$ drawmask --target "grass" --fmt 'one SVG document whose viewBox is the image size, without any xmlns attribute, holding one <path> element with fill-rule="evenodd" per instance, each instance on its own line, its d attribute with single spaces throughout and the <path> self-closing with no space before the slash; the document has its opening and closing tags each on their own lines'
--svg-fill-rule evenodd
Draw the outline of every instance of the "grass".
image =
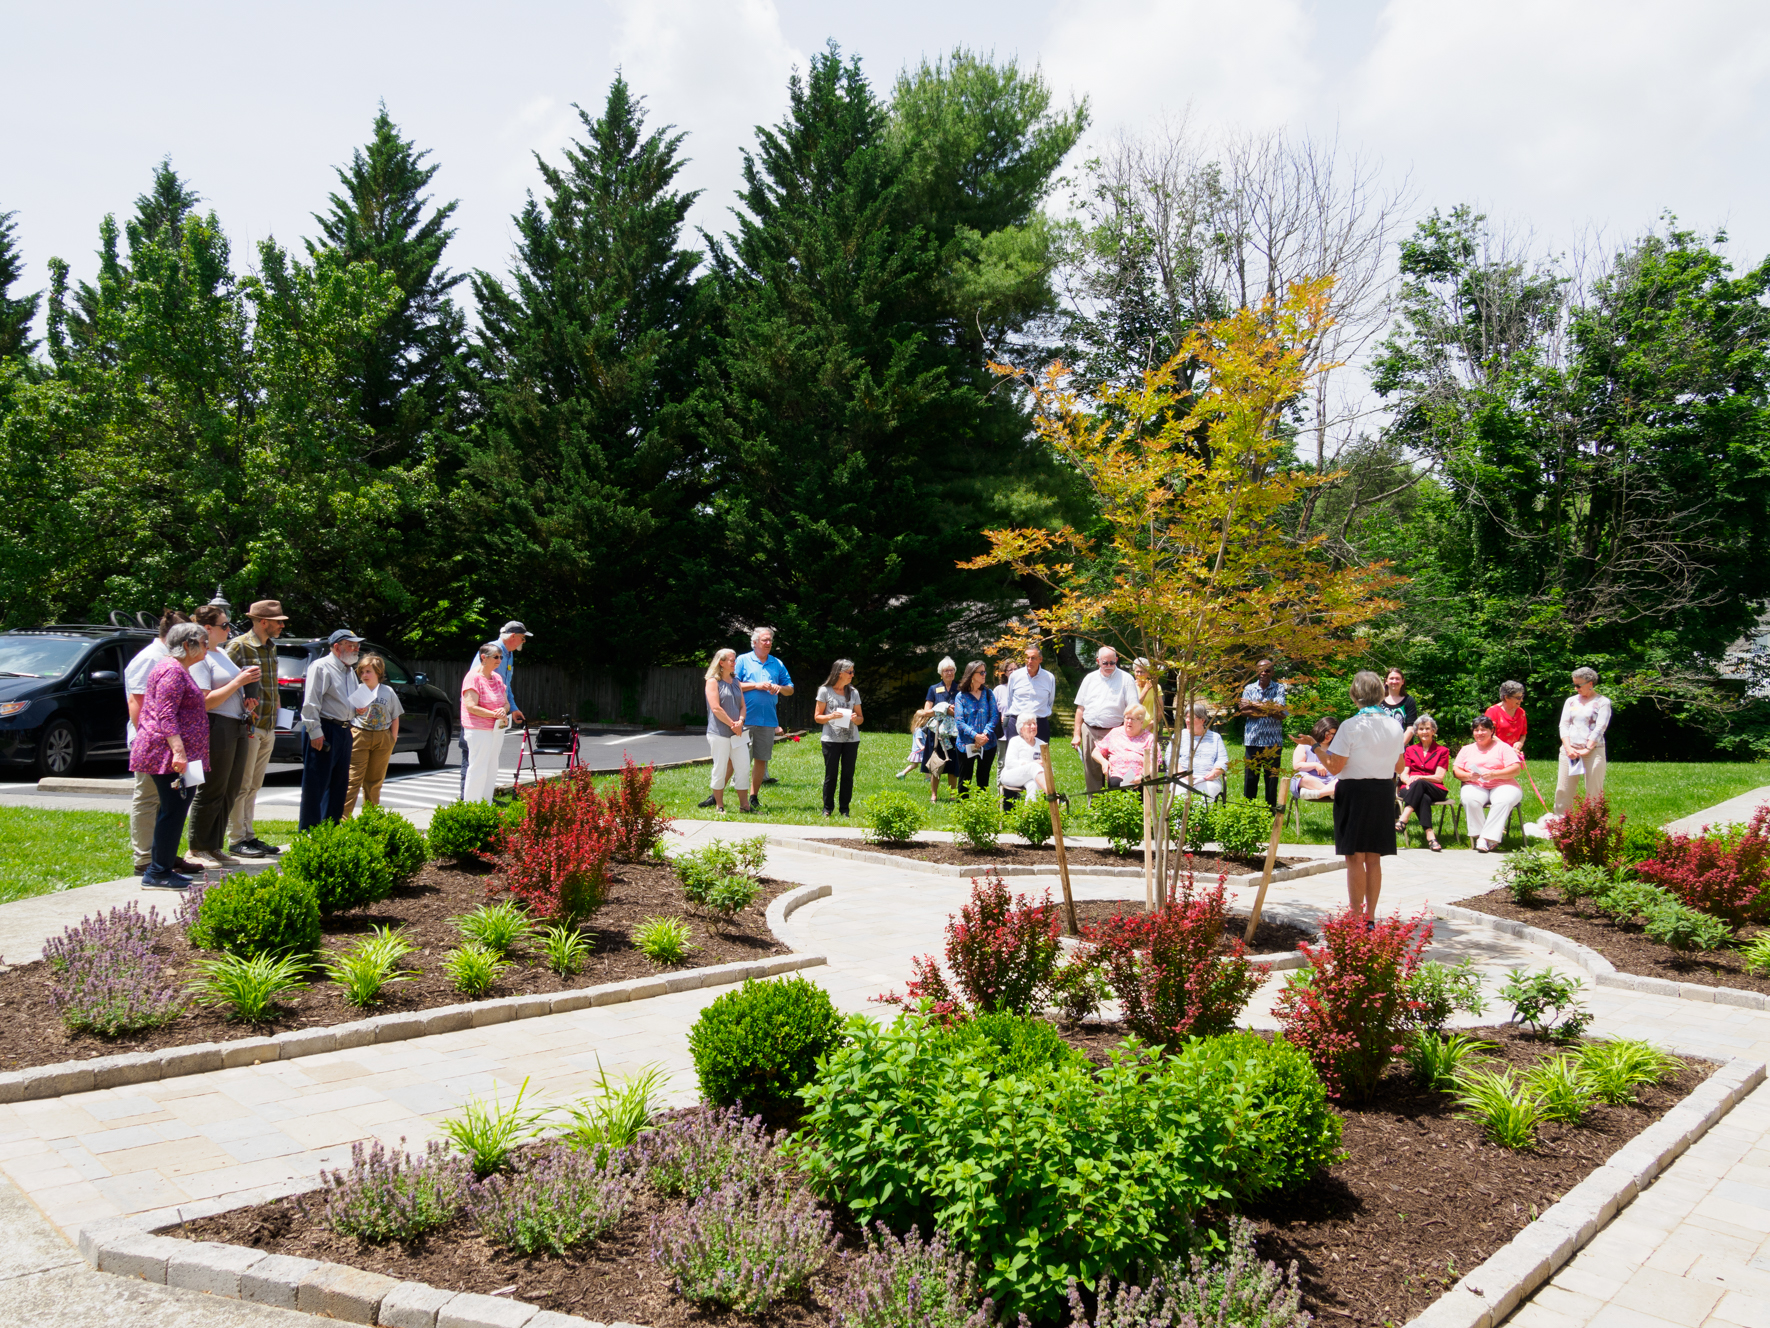
<svg viewBox="0 0 1770 1328">
<path fill-rule="evenodd" d="M 1633 820 L 1660 825 L 1770 783 L 1770 764 L 1613 762 L 1608 767 L 1606 792 L 1613 808 Z M 801 743 L 778 742 L 768 772 L 781 782 L 761 789 L 762 814 L 752 819 L 737 811 L 736 794 L 728 788 L 726 821 L 742 824 L 749 819 L 807 825 L 823 823 L 821 790 L 824 767 L 816 735 L 808 735 Z M 927 805 L 927 780 L 916 770 L 900 781 L 892 777 L 905 765 L 910 741 L 907 733 L 870 733 L 863 736 L 856 769 L 853 818 L 847 822 L 837 815 L 833 825 L 861 825 L 860 808 L 867 796 L 891 787 L 916 795 L 928 813 L 927 830 L 953 830 L 955 801 L 943 778 L 939 804 Z M 718 819 L 718 812 L 696 806 L 708 793 L 708 766 L 702 765 L 657 772 L 653 793 L 674 817 Z M 1081 764 L 1076 750 L 1060 739 L 1051 748 L 1059 787 L 1073 796 L 1083 788 Z M 1303 835 L 1287 834 L 1285 842 L 1332 843 L 1331 806 L 1305 803 Z M 1528 766 L 1544 796 L 1553 803 L 1556 762 L 1533 759 Z M 1536 820 L 1544 811 L 1526 784 L 1525 819 Z M 1241 797 L 1239 769 L 1231 768 L 1230 797 Z M 1229 744 L 1232 763 L 1241 759 L 1240 745 Z M 1452 777 L 1448 782 L 1454 799 L 1459 782 Z"/>
<path fill-rule="evenodd" d="M 127 812 L 69 811 L 24 807 L 0 807 L 0 904 L 130 875 L 133 863 L 128 838 Z M 286 821 L 258 821 L 254 831 L 269 843 L 286 844 L 296 832 L 296 823 Z"/>
</svg>

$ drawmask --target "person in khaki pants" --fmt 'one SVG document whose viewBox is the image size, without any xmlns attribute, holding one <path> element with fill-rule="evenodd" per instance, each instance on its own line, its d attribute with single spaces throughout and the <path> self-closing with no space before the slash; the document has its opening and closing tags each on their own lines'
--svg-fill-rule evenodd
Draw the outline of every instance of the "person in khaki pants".
<svg viewBox="0 0 1770 1328">
<path fill-rule="evenodd" d="M 252 858 L 275 857 L 281 850 L 254 837 L 255 800 L 261 788 L 275 742 L 276 714 L 279 702 L 278 665 L 275 641 L 282 633 L 287 619 L 278 600 L 254 601 L 246 613 L 252 629 L 231 640 L 225 649 L 229 659 L 242 668 L 255 664 L 262 670 L 260 683 L 246 689 L 246 707 L 252 718 L 250 738 L 240 756 L 241 772 L 239 787 L 230 811 L 227 828 L 227 841 L 231 855 Z"/>
<path fill-rule="evenodd" d="M 366 655 L 358 663 L 356 673 L 363 685 L 375 688 L 376 696 L 355 718 L 348 788 L 344 803 L 344 818 L 354 816 L 360 791 L 366 803 L 379 806 L 381 789 L 390 757 L 396 744 L 403 707 L 397 696 L 385 682 L 386 662 L 377 655 Z"/>
</svg>

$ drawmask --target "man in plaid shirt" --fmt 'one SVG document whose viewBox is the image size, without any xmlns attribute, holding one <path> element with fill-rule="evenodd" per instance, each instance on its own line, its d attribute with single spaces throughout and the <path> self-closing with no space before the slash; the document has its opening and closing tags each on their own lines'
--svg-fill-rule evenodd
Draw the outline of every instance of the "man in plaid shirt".
<svg viewBox="0 0 1770 1328">
<path fill-rule="evenodd" d="M 1276 810 L 1280 753 L 1284 741 L 1283 722 L 1287 713 L 1285 685 L 1276 678 L 1272 660 L 1260 660 L 1257 665 L 1257 678 L 1243 689 L 1237 711 L 1244 719 L 1244 798 L 1251 801 L 1259 790 L 1260 776 L 1264 771 L 1266 800 Z"/>
<path fill-rule="evenodd" d="M 282 634 L 287 619 L 278 600 L 255 601 L 247 611 L 252 630 L 233 639 L 226 648 L 229 658 L 238 666 L 258 665 L 262 672 L 262 681 L 245 688 L 245 705 L 254 722 L 248 752 L 241 757 L 245 769 L 239 790 L 229 816 L 228 837 L 230 854 L 250 858 L 274 857 L 281 850 L 254 837 L 255 799 L 262 786 L 275 738 L 276 713 L 279 701 L 276 638 Z"/>
</svg>

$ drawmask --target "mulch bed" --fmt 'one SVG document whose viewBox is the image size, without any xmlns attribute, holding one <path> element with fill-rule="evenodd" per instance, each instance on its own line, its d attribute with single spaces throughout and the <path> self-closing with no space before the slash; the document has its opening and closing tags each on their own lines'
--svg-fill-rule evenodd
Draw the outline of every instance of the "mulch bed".
<svg viewBox="0 0 1770 1328">
<path fill-rule="evenodd" d="M 1037 848 L 1022 844 L 1000 844 L 992 851 L 980 851 L 967 845 L 913 841 L 901 844 L 874 843 L 855 839 L 828 838 L 809 841 L 928 862 L 986 868 L 990 866 L 1046 866 L 1056 869 L 1057 861 L 1054 845 Z M 1264 856 L 1249 860 L 1201 854 L 1192 855 L 1190 868 L 1198 879 L 1206 879 L 1221 874 L 1236 876 L 1260 873 L 1264 868 Z M 1141 850 L 1122 857 L 1105 849 L 1066 845 L 1066 857 L 1072 869 L 1091 867 L 1143 867 Z M 1274 868 L 1303 865 L 1316 860 L 1311 858 L 1279 858 Z"/>
<path fill-rule="evenodd" d="M 1252 954 L 1264 954 L 1294 951 L 1301 942 L 1316 942 L 1318 934 L 1305 928 L 1277 920 L 1263 914 L 1248 952 Z M 1075 905 L 1079 923 L 1085 928 L 1090 924 L 1106 922 L 1119 915 L 1142 915 L 1144 903 L 1140 900 L 1078 900 Z M 1244 934 L 1248 915 L 1232 915 L 1219 946 L 1220 951 L 1227 953 Z"/>
<path fill-rule="evenodd" d="M 419 971 L 417 979 L 387 985 L 381 1002 L 365 1011 L 346 1002 L 337 986 L 315 973 L 308 988 L 288 996 L 279 1017 L 261 1024 L 245 1024 L 216 1009 L 194 1006 L 165 1028 L 112 1038 L 68 1031 L 51 1005 L 49 967 L 41 960 L 0 974 L 0 1071 L 97 1056 L 264 1035 L 288 1030 L 352 1022 L 376 1015 L 465 1003 L 441 966 L 443 955 L 464 941 L 447 920 L 494 899 L 501 893 L 489 862 L 459 866 L 432 862 L 387 899 L 362 911 L 323 919 L 323 949 L 341 948 L 378 925 L 404 926 L 419 949 L 401 962 L 402 969 Z M 611 863 L 609 901 L 585 925 L 594 933 L 592 958 L 567 980 L 547 969 L 538 955 L 513 954 L 514 964 L 482 999 L 567 990 L 669 971 L 745 961 L 789 951 L 770 934 L 765 915 L 769 902 L 793 884 L 767 879 L 753 904 L 721 928 L 687 904 L 673 869 L 654 863 Z M 688 920 L 696 947 L 682 965 L 661 968 L 634 948 L 630 934 L 644 918 L 673 915 Z M 171 962 L 174 982 L 184 984 L 194 960 L 214 956 L 193 948 L 179 929 L 161 928 L 154 949 Z M 153 900 L 163 916 L 177 908 L 177 899 Z"/>
<path fill-rule="evenodd" d="M 1540 1124 L 1536 1150 L 1517 1153 L 1489 1142 L 1476 1123 L 1459 1119 L 1447 1093 L 1416 1089 L 1403 1066 L 1391 1065 L 1372 1101 L 1340 1106 L 1346 1159 L 1312 1181 L 1245 1212 L 1259 1230 L 1258 1251 L 1281 1266 L 1297 1261 L 1306 1309 L 1322 1321 L 1377 1326 L 1404 1323 L 1420 1312 L 1712 1074 L 1713 1064 L 1692 1060 L 1683 1072 L 1663 1086 L 1638 1088 L 1638 1104 L 1616 1107 L 1597 1105 L 1581 1125 Z M 1466 1030 L 1499 1048 L 1489 1061 L 1525 1066 L 1559 1051 L 1514 1026 Z M 1085 1024 L 1065 1037 L 1099 1062 L 1125 1036 L 1122 1027 Z"/>
<path fill-rule="evenodd" d="M 1641 1088 L 1632 1107 L 1596 1107 L 1581 1126 L 1541 1124 L 1534 1152 L 1511 1152 L 1487 1141 L 1476 1124 L 1458 1119 L 1447 1094 L 1415 1089 L 1401 1067 L 1392 1067 L 1372 1101 L 1342 1108 L 1346 1159 L 1309 1183 L 1246 1212 L 1259 1230 L 1258 1252 L 1282 1265 L 1297 1261 L 1306 1309 L 1323 1320 L 1375 1327 L 1408 1321 L 1712 1073 L 1709 1063 L 1693 1061 L 1676 1079 L 1658 1088 Z M 373 1245 L 334 1235 L 304 1217 L 291 1199 L 193 1222 L 175 1234 L 336 1262 L 458 1291 L 497 1292 L 563 1312 L 666 1328 L 713 1325 L 723 1328 L 809 1328 L 829 1322 L 829 1302 L 840 1277 L 839 1260 L 827 1262 L 803 1302 L 779 1305 L 761 1317 L 695 1311 L 668 1289 L 668 1275 L 649 1259 L 651 1224 L 686 1201 L 663 1199 L 642 1188 L 640 1201 L 616 1229 L 565 1258 L 519 1256 L 492 1246 L 465 1217 L 412 1245 Z M 1494 1060 L 1524 1066 L 1558 1050 L 1510 1026 L 1471 1031 L 1497 1045 Z M 1065 1035 L 1099 1062 L 1125 1035 L 1118 1026 L 1088 1024 Z M 837 1226 L 847 1250 L 859 1247 L 859 1234 L 837 1209 Z"/>
<path fill-rule="evenodd" d="M 1564 901 L 1554 889 L 1544 891 L 1535 905 L 1518 905 L 1504 889 L 1456 901 L 1458 906 L 1517 921 L 1558 934 L 1598 951 L 1621 972 L 1707 986 L 1742 989 L 1770 994 L 1770 980 L 1748 973 L 1741 955 L 1732 949 L 1685 955 L 1646 937 L 1640 925 L 1620 923 L 1591 907 L 1586 901 Z M 1737 934 L 1741 946 L 1750 942 L 1763 928 L 1746 926 Z"/>
</svg>

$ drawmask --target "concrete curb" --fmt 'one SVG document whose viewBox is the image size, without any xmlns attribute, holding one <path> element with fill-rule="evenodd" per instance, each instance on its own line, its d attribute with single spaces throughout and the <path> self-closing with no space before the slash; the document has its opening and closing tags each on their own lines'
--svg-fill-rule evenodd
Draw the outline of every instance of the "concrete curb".
<svg viewBox="0 0 1770 1328">
<path fill-rule="evenodd" d="M 935 875 L 955 877 L 977 875 L 991 869 L 991 864 L 974 865 L 938 863 L 783 836 L 768 835 L 767 840 L 771 847 L 801 851 Z M 1328 857 L 1296 867 L 1276 868 L 1272 876 L 1273 883 L 1285 882 L 1344 868 L 1344 858 Z M 1071 867 L 1071 876 L 1142 879 L 1145 872 L 1140 867 Z M 1058 877 L 1056 866 L 1031 866 L 999 865 L 992 868 L 1004 877 Z M 1258 887 L 1260 874 L 1226 876 L 1226 886 L 1232 890 Z"/>
<path fill-rule="evenodd" d="M 1765 1064 L 1737 1057 L 1724 1063 L 1707 1081 L 1621 1149 L 1481 1265 L 1477 1267 L 1408 1324 L 1407 1328 L 1495 1328 L 1529 1295 L 1583 1247 L 1663 1171 L 1765 1078 Z"/>
<path fill-rule="evenodd" d="M 795 952 L 761 959 L 658 974 L 551 994 L 530 994 L 374 1017 L 345 1024 L 295 1030 L 270 1036 L 170 1047 L 158 1051 L 117 1055 L 0 1073 L 0 1104 L 42 1099 L 273 1061 L 285 1060 L 599 1006 L 618 1004 L 684 991 L 729 985 L 825 965 L 826 955 L 799 952 L 787 917 L 802 905 L 832 892 L 827 884 L 789 890 L 772 901 L 765 916 L 772 935 Z"/>
<path fill-rule="evenodd" d="M 1688 983 L 1621 972 L 1598 951 L 1553 932 L 1512 920 L 1453 905 L 1432 904 L 1432 914 L 1446 920 L 1471 924 L 1543 946 L 1590 973 L 1595 986 L 1629 990 L 1707 1004 L 1716 1004 L 1755 1010 L 1770 1010 L 1770 997 L 1763 993 Z"/>
</svg>

